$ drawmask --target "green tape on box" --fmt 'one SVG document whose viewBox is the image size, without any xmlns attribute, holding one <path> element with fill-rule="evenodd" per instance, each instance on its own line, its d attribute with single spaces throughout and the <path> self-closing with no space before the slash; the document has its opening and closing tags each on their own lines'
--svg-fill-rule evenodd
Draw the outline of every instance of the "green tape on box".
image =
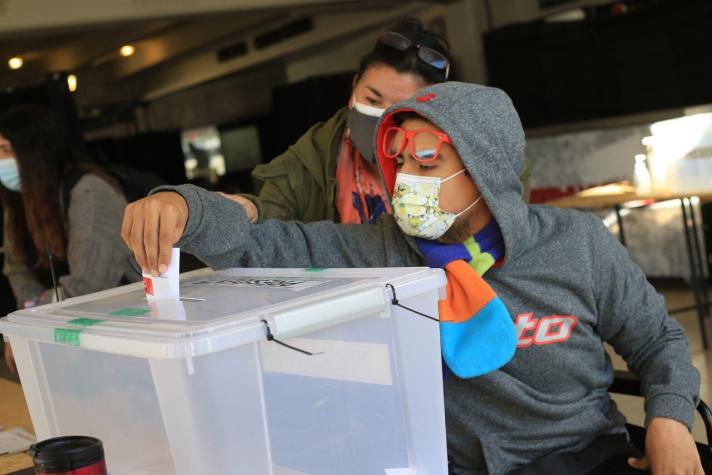
<svg viewBox="0 0 712 475">
<path fill-rule="evenodd" d="M 76 329 L 72 329 L 56 328 L 54 331 L 54 342 L 79 347 L 79 335 L 82 330 Z"/>
<path fill-rule="evenodd" d="M 91 319 L 87 318 L 77 318 L 79 319 L 74 319 L 67 322 L 68 324 L 80 326 L 84 327 L 96 325 L 97 324 L 104 321 L 104 320 Z"/>
<path fill-rule="evenodd" d="M 122 308 L 113 312 L 109 313 L 110 316 L 125 317 L 137 317 L 142 316 L 150 312 L 150 309 L 144 308 L 139 308 L 125 307 L 127 308 Z"/>
<path fill-rule="evenodd" d="M 326 268 L 312 267 L 310 268 L 304 268 L 304 271 L 307 272 L 322 272 L 326 270 Z"/>
<path fill-rule="evenodd" d="M 71 346 L 80 346 L 80 334 L 84 328 L 76 329 L 55 328 L 54 331 L 54 342 L 56 343 L 67 344 Z M 79 318 L 68 321 L 67 324 L 83 327 L 93 326 L 103 321 L 103 320 L 90 319 L 86 318 Z"/>
</svg>

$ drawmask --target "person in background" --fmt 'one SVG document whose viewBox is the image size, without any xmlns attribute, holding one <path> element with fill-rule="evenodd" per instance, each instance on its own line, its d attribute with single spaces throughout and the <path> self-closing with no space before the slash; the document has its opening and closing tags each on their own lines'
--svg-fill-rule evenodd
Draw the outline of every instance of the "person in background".
<svg viewBox="0 0 712 475">
<path fill-rule="evenodd" d="M 668 315 L 664 301 L 597 216 L 577 211 L 526 205 L 521 198 L 525 136 L 517 113 L 507 95 L 497 88 L 450 82 L 432 86 L 384 112 L 375 143 L 386 181 L 393 181 L 393 215 L 385 215 L 373 225 L 344 225 L 326 221 L 308 224 L 270 220 L 251 225 L 244 209 L 236 203 L 190 185 L 160 188 L 152 195 L 127 207 L 121 234 L 143 268 L 164 272 L 174 244 L 214 267 L 381 267 L 426 266 L 443 269 L 448 283 L 439 307 L 441 352 L 447 370 L 443 384 L 450 475 L 635 474 L 647 467 L 656 475 L 704 473 L 690 430 L 699 396 L 700 375 L 691 363 L 687 339 L 681 326 Z M 646 454 L 639 454 L 629 442 L 624 417 L 608 393 L 615 374 L 603 342 L 609 343 L 641 380 L 645 398 Z"/>
<path fill-rule="evenodd" d="M 372 50 L 361 59 L 360 66 L 353 80 L 353 90 L 347 106 L 339 110 L 327 122 L 315 124 L 288 150 L 268 163 L 256 167 L 253 173 L 254 178 L 263 184 L 258 197 L 243 195 L 225 195 L 237 201 L 246 208 L 252 222 L 265 219 L 298 220 L 304 222 L 327 220 L 343 223 L 374 223 L 381 215 L 392 211 L 373 153 L 373 142 L 376 123 L 387 107 L 412 96 L 421 88 L 448 80 L 450 67 L 449 46 L 441 36 L 425 29 L 418 19 L 403 19 L 380 35 Z M 528 199 L 529 171 L 526 167 L 521 178 L 525 184 L 524 199 Z"/>
<path fill-rule="evenodd" d="M 130 254 L 118 236 L 126 201 L 116 180 L 98 165 L 79 160 L 70 143 L 69 138 L 49 109 L 35 105 L 16 107 L 0 116 L 0 198 L 4 214 L 3 232 L 5 256 L 3 272 L 8 279 L 19 308 L 27 308 L 51 302 L 57 298 L 73 297 L 114 287 L 123 282 L 139 280 L 139 276 L 131 267 Z M 10 344 L 5 344 L 5 359 L 11 371 L 15 369 Z M 58 277 L 55 288 L 51 271 Z"/>
</svg>

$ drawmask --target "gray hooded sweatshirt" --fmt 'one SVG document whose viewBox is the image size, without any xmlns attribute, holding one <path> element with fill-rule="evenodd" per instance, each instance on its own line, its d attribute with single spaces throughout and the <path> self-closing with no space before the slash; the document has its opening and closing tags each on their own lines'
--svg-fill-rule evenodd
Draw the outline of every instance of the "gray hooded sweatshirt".
<svg viewBox="0 0 712 475">
<path fill-rule="evenodd" d="M 620 431 L 625 421 L 607 393 L 615 372 L 602 344 L 607 341 L 642 380 L 647 419 L 664 416 L 691 425 L 698 398 L 699 374 L 692 366 L 683 329 L 666 313 L 665 302 L 597 217 L 582 212 L 527 205 L 521 200 L 522 188 L 519 178 L 522 170 L 525 139 L 520 120 L 508 96 L 501 89 L 451 82 L 424 89 L 411 100 L 395 105 L 385 113 L 405 109 L 414 110 L 449 134 L 455 147 L 501 229 L 505 245 L 505 264 L 491 269 L 483 276 L 506 306 L 518 330 L 518 345 L 514 358 L 500 369 L 470 380 L 449 376 L 444 380 L 448 447 L 452 474 L 502 474 L 554 452 L 578 451 L 602 434 Z M 413 240 L 402 234 L 391 216 L 384 216 L 377 225 L 342 225 L 329 222 L 310 223 L 267 221 L 251 226 L 241 205 L 188 184 L 169 189 L 179 192 L 188 202 L 189 220 L 179 246 L 214 267 L 352 267 L 421 266 L 424 262 Z"/>
</svg>

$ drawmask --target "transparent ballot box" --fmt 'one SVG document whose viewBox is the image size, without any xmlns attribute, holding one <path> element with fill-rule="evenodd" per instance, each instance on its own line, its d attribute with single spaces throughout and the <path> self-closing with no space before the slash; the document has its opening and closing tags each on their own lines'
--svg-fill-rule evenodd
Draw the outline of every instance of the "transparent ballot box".
<svg viewBox="0 0 712 475">
<path fill-rule="evenodd" d="M 391 303 L 395 291 L 399 304 L 437 318 L 437 303 L 446 282 L 441 270 L 418 268 L 384 269 L 234 269 L 215 271 L 205 269 L 181 275 L 181 299 L 147 303 L 140 283 L 13 313 L 0 321 L 0 331 L 11 344 L 38 439 L 77 434 L 95 436 L 103 441 L 110 474 L 359 475 L 441 475 L 447 472 L 441 360 L 438 323 Z"/>
</svg>

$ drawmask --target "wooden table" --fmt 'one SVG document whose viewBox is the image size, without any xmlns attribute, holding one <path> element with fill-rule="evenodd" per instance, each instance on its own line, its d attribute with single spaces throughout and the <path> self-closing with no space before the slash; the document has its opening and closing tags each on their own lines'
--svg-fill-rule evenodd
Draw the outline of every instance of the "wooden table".
<svg viewBox="0 0 712 475">
<path fill-rule="evenodd" d="M 33 428 L 23 393 L 22 388 L 19 384 L 0 378 L 0 424 L 6 429 L 17 427 L 21 427 L 33 433 Z M 19 454 L 5 455 L 0 456 L 0 474 L 4 474 L 32 467 L 32 462 L 30 457 L 25 453 L 17 453 Z"/>
<path fill-rule="evenodd" d="M 699 198 L 701 202 L 712 202 L 712 190 L 702 190 L 698 192 L 686 192 L 680 193 L 660 192 L 638 193 L 633 186 L 625 182 L 621 182 L 587 189 L 572 195 L 549 201 L 545 204 L 565 208 L 589 208 L 593 209 L 610 208 L 630 202 L 641 201 L 651 201 L 680 200 L 695 197 Z"/>
<path fill-rule="evenodd" d="M 643 207 L 657 201 L 674 200 L 679 200 L 681 204 L 686 247 L 690 269 L 690 284 L 696 304 L 690 308 L 686 308 L 670 311 L 671 314 L 694 309 L 697 311 L 703 347 L 708 349 L 708 342 L 705 322 L 710 316 L 710 304 L 705 266 L 707 260 L 702 248 L 699 237 L 699 232 L 702 228 L 694 212 L 692 198 L 696 198 L 703 202 L 712 202 L 712 190 L 708 189 L 697 192 L 660 192 L 638 193 L 634 187 L 626 182 L 622 182 L 591 188 L 572 195 L 549 201 L 548 205 L 564 208 L 582 208 L 591 209 L 614 208 L 619 228 L 619 238 L 622 244 L 626 245 L 623 223 L 620 211 L 624 207 L 631 209 Z"/>
</svg>

